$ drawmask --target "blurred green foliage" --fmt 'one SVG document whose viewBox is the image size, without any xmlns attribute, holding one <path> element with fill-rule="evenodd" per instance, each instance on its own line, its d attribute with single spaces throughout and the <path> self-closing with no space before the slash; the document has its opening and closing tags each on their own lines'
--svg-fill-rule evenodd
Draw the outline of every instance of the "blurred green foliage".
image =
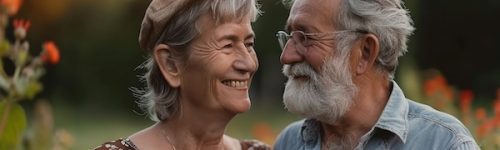
<svg viewBox="0 0 500 150">
<path fill-rule="evenodd" d="M 21 139 L 25 130 L 26 130 L 27 124 L 26 116 L 24 111 L 20 105 L 18 104 L 5 104 L 9 102 L 5 101 L 0 101 L 0 112 L 2 112 L 2 117 L 0 117 L 1 118 L 8 118 L 4 121 L 9 122 L 3 127 L 5 128 L 1 129 L 3 131 L 1 136 L 0 137 L 0 149 L 4 150 L 10 149 L 14 149 L 21 143 Z M 4 117 L 3 115 L 4 113 L 8 114 Z"/>
<path fill-rule="evenodd" d="M 47 75 L 42 78 L 44 89 L 40 97 L 49 97 L 54 106 L 55 123 L 56 127 L 65 126 L 80 141 L 74 146 L 80 149 L 87 149 L 102 142 L 126 136 L 152 123 L 142 115 L 129 88 L 142 86 L 137 77 L 142 71 L 134 69 L 144 61 L 145 53 L 140 49 L 137 41 L 141 21 L 149 0 L 25 0 L 25 6 L 21 8 L 19 17 L 31 20 L 33 25 L 29 37 L 32 45 L 40 45 L 46 38 L 58 41 L 62 57 L 59 65 L 47 67 Z M 500 53 L 495 43 L 499 42 L 500 35 L 494 26 L 500 26 L 498 18 L 500 3 L 490 0 L 473 2 L 462 0 L 451 2 L 441 0 L 430 1 L 406 0 L 406 7 L 410 10 L 417 29 L 414 35 L 410 38 L 409 53 L 401 59 L 401 64 L 396 79 L 409 84 L 409 98 L 418 99 L 418 85 L 423 80 L 419 78 L 425 76 L 421 71 L 433 68 L 441 69 L 451 84 L 461 88 L 472 88 L 480 99 L 493 99 L 496 88 L 500 86 L 500 64 L 498 60 Z M 279 58 L 281 52 L 275 38 L 275 33 L 283 29 L 289 11 L 277 0 L 261 0 L 263 14 L 253 26 L 256 34 L 256 48 L 260 65 L 252 84 L 251 94 L 253 103 L 252 111 L 242 115 L 250 120 L 236 118 L 229 128 L 229 132 L 244 138 L 251 137 L 251 123 L 271 118 L 269 121 L 274 132 L 278 132 L 287 124 L 282 122 L 291 121 L 298 118 L 290 115 L 284 110 L 281 100 L 285 79 L 281 74 L 281 66 Z M 285 115 L 289 115 L 286 120 L 272 122 Z M 274 113 L 278 116 L 270 117 L 267 113 Z M 22 104 L 27 107 L 33 107 L 32 104 Z M 399 75 L 403 71 L 410 73 Z"/>
</svg>

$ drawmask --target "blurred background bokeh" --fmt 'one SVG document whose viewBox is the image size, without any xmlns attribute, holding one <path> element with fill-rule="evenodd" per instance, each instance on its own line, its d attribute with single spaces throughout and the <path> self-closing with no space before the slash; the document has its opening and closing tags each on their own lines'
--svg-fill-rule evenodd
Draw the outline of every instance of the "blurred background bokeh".
<svg viewBox="0 0 500 150">
<path fill-rule="evenodd" d="M 141 21 L 150 0 L 24 0 L 18 13 L 8 19 L 19 18 L 30 20 L 31 24 L 27 37 L 33 50 L 41 48 L 37 47 L 48 40 L 55 41 L 60 51 L 61 58 L 59 64 L 46 66 L 46 74 L 40 79 L 44 89 L 35 99 L 45 99 L 52 109 L 54 128 L 65 129 L 67 138 L 72 138 L 71 149 L 87 149 L 95 147 L 103 142 L 127 136 L 152 124 L 136 105 L 135 100 L 129 88 L 143 86 L 136 77 L 143 72 L 135 69 L 144 61 L 145 54 L 139 47 L 137 40 Z M 500 143 L 500 115 L 496 115 L 500 110 L 500 88 L 500 0 L 490 0 L 469 1 L 465 0 L 405 0 L 406 6 L 410 11 L 416 27 L 415 34 L 410 38 L 409 51 L 400 61 L 400 65 L 396 76 L 409 98 L 432 105 L 437 109 L 448 112 L 465 122 L 484 149 L 496 149 Z M 301 118 L 286 112 L 281 101 L 284 84 L 286 80 L 281 73 L 281 65 L 279 61 L 280 51 L 275 35 L 277 31 L 282 30 L 289 11 L 277 0 L 260 0 L 264 13 L 253 26 L 256 34 L 256 49 L 260 64 L 259 70 L 254 78 L 251 91 L 252 101 L 252 109 L 248 112 L 238 116 L 232 121 L 227 130 L 229 135 L 239 138 L 257 138 L 272 145 L 276 136 L 288 123 Z M 21 101 L 28 117 L 28 132 L 36 113 L 34 101 Z M 12 26 L 8 25 L 6 33 L 7 37 L 12 37 Z"/>
</svg>

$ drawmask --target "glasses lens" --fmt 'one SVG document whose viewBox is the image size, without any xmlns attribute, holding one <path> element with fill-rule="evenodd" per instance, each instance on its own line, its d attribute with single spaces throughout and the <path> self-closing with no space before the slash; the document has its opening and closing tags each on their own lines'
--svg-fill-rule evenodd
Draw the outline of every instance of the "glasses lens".
<svg viewBox="0 0 500 150">
<path fill-rule="evenodd" d="M 307 42 L 307 38 L 304 33 L 305 32 L 299 31 L 294 31 L 292 34 L 292 36 L 293 40 L 297 43 L 295 44 L 300 44 L 300 46 L 305 46 Z"/>
<path fill-rule="evenodd" d="M 278 39 L 279 44 L 282 51 L 284 50 L 287 45 L 288 41 L 289 43 L 289 38 L 292 37 L 295 47 L 298 50 L 302 51 L 305 49 L 304 47 L 307 41 L 307 38 L 303 31 L 295 31 L 290 34 L 292 35 L 290 35 L 283 31 L 278 31 L 278 32 L 276 35 Z"/>
<path fill-rule="evenodd" d="M 289 36 L 286 32 L 282 31 L 279 31 L 276 35 L 278 39 L 279 44 L 282 51 L 284 49 L 287 42 L 288 42 Z"/>
</svg>

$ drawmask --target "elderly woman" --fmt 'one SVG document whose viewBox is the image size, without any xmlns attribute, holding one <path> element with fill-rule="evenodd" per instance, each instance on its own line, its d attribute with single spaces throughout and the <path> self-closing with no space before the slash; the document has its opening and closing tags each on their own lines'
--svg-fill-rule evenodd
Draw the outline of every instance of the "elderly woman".
<svg viewBox="0 0 500 150">
<path fill-rule="evenodd" d="M 172 150 L 211 149 L 215 150 L 268 149 L 268 147 L 257 141 L 240 141 L 225 135 L 224 132 L 229 121 L 236 115 L 250 109 L 250 101 L 248 91 L 253 76 L 258 67 L 258 63 L 254 49 L 254 34 L 250 23 L 255 20 L 259 12 L 255 0 L 153 0 L 147 10 L 142 25 L 139 40 L 141 47 L 147 51 L 150 57 L 143 66 L 148 71 L 144 76 L 147 86 L 144 91 L 138 93 L 140 100 L 139 104 L 157 123 L 124 139 L 105 143 L 96 149 L 111 149 Z"/>
</svg>

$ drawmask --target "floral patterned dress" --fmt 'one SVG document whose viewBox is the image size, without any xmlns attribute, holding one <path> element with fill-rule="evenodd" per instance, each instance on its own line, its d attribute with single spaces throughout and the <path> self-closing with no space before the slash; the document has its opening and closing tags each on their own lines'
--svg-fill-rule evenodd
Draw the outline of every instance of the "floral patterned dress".
<svg viewBox="0 0 500 150">
<path fill-rule="evenodd" d="M 95 150 L 139 150 L 133 143 L 130 139 L 126 138 L 125 139 L 121 138 L 120 139 L 113 141 L 107 142 L 94 149 Z M 256 140 L 241 140 L 240 142 L 242 149 L 243 150 L 270 150 L 270 148 L 268 145 Z"/>
</svg>

